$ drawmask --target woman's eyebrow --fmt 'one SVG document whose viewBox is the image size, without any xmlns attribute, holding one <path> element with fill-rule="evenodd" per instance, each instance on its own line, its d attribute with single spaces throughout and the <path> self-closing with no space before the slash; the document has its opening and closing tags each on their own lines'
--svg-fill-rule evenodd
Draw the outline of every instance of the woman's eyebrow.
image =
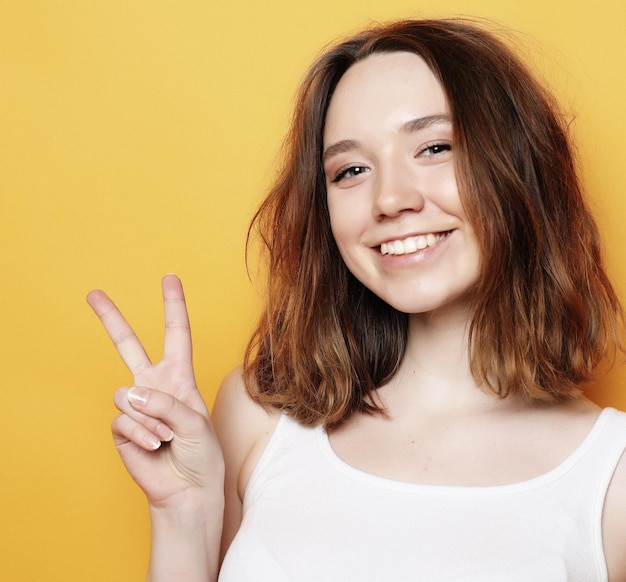
<svg viewBox="0 0 626 582">
<path fill-rule="evenodd" d="M 402 125 L 400 129 L 401 133 L 409 133 L 422 130 L 437 124 L 442 124 L 451 125 L 451 117 L 447 114 L 438 114 L 436 115 L 430 115 L 410 120 Z"/>
<path fill-rule="evenodd" d="M 422 130 L 437 124 L 442 124 L 451 125 L 451 117 L 446 114 L 438 114 L 436 115 L 430 115 L 410 120 L 401 125 L 400 130 L 401 133 L 410 133 Z M 331 145 L 324 150 L 322 157 L 322 163 L 333 156 L 359 147 L 359 142 L 355 140 L 342 140 Z"/>
<path fill-rule="evenodd" d="M 341 140 L 341 141 L 334 143 L 324 150 L 322 157 L 322 161 L 323 163 L 328 159 L 333 156 L 359 147 L 359 142 L 354 140 Z"/>
</svg>

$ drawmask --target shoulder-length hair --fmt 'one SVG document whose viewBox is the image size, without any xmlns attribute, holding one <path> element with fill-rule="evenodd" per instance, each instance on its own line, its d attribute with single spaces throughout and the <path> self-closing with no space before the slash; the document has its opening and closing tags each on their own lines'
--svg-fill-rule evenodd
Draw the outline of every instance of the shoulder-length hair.
<svg viewBox="0 0 626 582">
<path fill-rule="evenodd" d="M 401 21 L 367 30 L 332 47 L 313 64 L 300 89 L 291 126 L 284 145 L 284 163 L 271 190 L 255 216 L 248 237 L 257 229 L 269 253 L 268 303 L 246 351 L 244 370 L 249 393 L 257 402 L 278 407 L 305 424 L 337 425 L 356 411 L 377 411 L 375 390 L 393 377 L 403 356 L 407 338 L 408 316 L 385 304 L 352 276 L 341 259 L 330 229 L 322 160 L 324 122 L 329 102 L 340 78 L 350 66 L 376 52 L 409 51 L 422 57 L 443 86 L 449 104 L 455 135 L 456 174 L 462 202 L 479 240 L 482 264 L 469 326 L 470 367 L 478 384 L 502 397 L 516 393 L 533 400 L 553 401 L 577 395 L 604 358 L 620 349 L 621 307 L 602 265 L 597 228 L 585 203 L 565 120 L 554 101 L 507 44 L 492 33 L 465 20 Z"/>
</svg>

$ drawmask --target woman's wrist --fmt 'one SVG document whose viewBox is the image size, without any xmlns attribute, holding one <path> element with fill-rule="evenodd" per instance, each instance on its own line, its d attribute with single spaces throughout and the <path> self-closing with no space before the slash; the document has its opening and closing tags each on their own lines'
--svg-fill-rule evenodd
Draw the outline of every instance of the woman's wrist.
<svg viewBox="0 0 626 582">
<path fill-rule="evenodd" d="M 152 531 L 152 545 L 148 581 L 153 582 L 167 581 L 204 582 L 217 580 L 219 568 L 219 553 L 222 531 L 224 503 L 223 491 L 199 490 L 180 494 L 176 500 L 150 504 L 150 511 Z"/>
</svg>

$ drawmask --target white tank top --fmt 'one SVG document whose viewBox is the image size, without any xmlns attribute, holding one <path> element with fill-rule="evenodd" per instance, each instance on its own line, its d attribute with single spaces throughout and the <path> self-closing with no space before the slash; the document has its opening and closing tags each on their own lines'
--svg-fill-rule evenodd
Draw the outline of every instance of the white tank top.
<svg viewBox="0 0 626 582">
<path fill-rule="evenodd" d="M 591 582 L 608 580 L 601 535 L 601 518 L 606 491 L 616 466 L 626 446 L 626 413 L 604 408 L 586 439 L 563 463 L 542 476 L 511 485 L 484 487 L 460 487 L 408 484 L 371 475 L 351 467 L 336 456 L 322 427 L 305 428 L 283 415 L 250 480 L 245 494 L 242 525 L 227 553 L 218 582 L 402 582 L 407 581 L 486 582 Z"/>
</svg>

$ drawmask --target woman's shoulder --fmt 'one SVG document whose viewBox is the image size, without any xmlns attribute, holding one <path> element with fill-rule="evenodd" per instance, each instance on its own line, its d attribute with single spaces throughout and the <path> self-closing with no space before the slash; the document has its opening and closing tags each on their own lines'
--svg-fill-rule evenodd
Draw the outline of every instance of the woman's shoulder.
<svg viewBox="0 0 626 582">
<path fill-rule="evenodd" d="M 622 449 L 620 459 L 612 476 L 605 499 L 602 517 L 603 541 L 610 581 L 617 580 L 626 580 L 626 554 L 623 550 L 626 546 L 626 452 Z M 622 428 L 619 434 L 623 435 L 626 430 L 626 413 L 622 412 L 618 413 L 613 412 L 614 422 Z M 624 436 L 620 440 L 624 444 Z M 619 447 L 619 442 L 615 444 Z"/>
<path fill-rule="evenodd" d="M 236 368 L 227 375 L 222 382 L 211 413 L 212 422 L 222 449 L 225 465 L 225 480 L 224 484 L 225 500 L 222 542 L 222 558 L 228 548 L 240 525 L 242 517 L 242 500 L 248 481 L 280 418 L 280 412 L 265 408 L 253 401 L 247 391 L 241 368 Z"/>
<path fill-rule="evenodd" d="M 563 417 L 566 422 L 575 423 L 591 415 L 596 417 L 596 421 L 593 425 L 596 447 L 592 452 L 599 466 L 604 466 L 608 483 L 603 505 L 601 522 L 604 553 L 610 581 L 626 581 L 626 554 L 623 550 L 626 546 L 626 413 L 613 408 L 601 409 L 583 398 L 579 404 L 565 407 L 566 412 Z"/>
<path fill-rule="evenodd" d="M 252 420 L 263 422 L 269 417 L 275 416 L 275 411 L 265 408 L 254 401 L 249 394 L 245 382 L 242 367 L 236 367 L 227 374 L 221 382 L 213 408 L 212 415 L 234 415 L 238 417 L 245 414 L 247 421 Z"/>
<path fill-rule="evenodd" d="M 603 536 L 607 565 L 609 569 L 609 580 L 626 580 L 626 554 L 623 550 L 626 546 L 626 459 L 623 455 L 613 475 L 605 501 L 602 521 L 603 525 Z"/>
<path fill-rule="evenodd" d="M 250 474 L 273 432 L 280 417 L 280 411 L 259 405 L 250 397 L 244 381 L 242 369 L 238 367 L 231 371 L 222 382 L 212 410 L 212 420 L 224 454 L 227 470 L 236 473 L 238 491 L 242 494 Z"/>
</svg>

